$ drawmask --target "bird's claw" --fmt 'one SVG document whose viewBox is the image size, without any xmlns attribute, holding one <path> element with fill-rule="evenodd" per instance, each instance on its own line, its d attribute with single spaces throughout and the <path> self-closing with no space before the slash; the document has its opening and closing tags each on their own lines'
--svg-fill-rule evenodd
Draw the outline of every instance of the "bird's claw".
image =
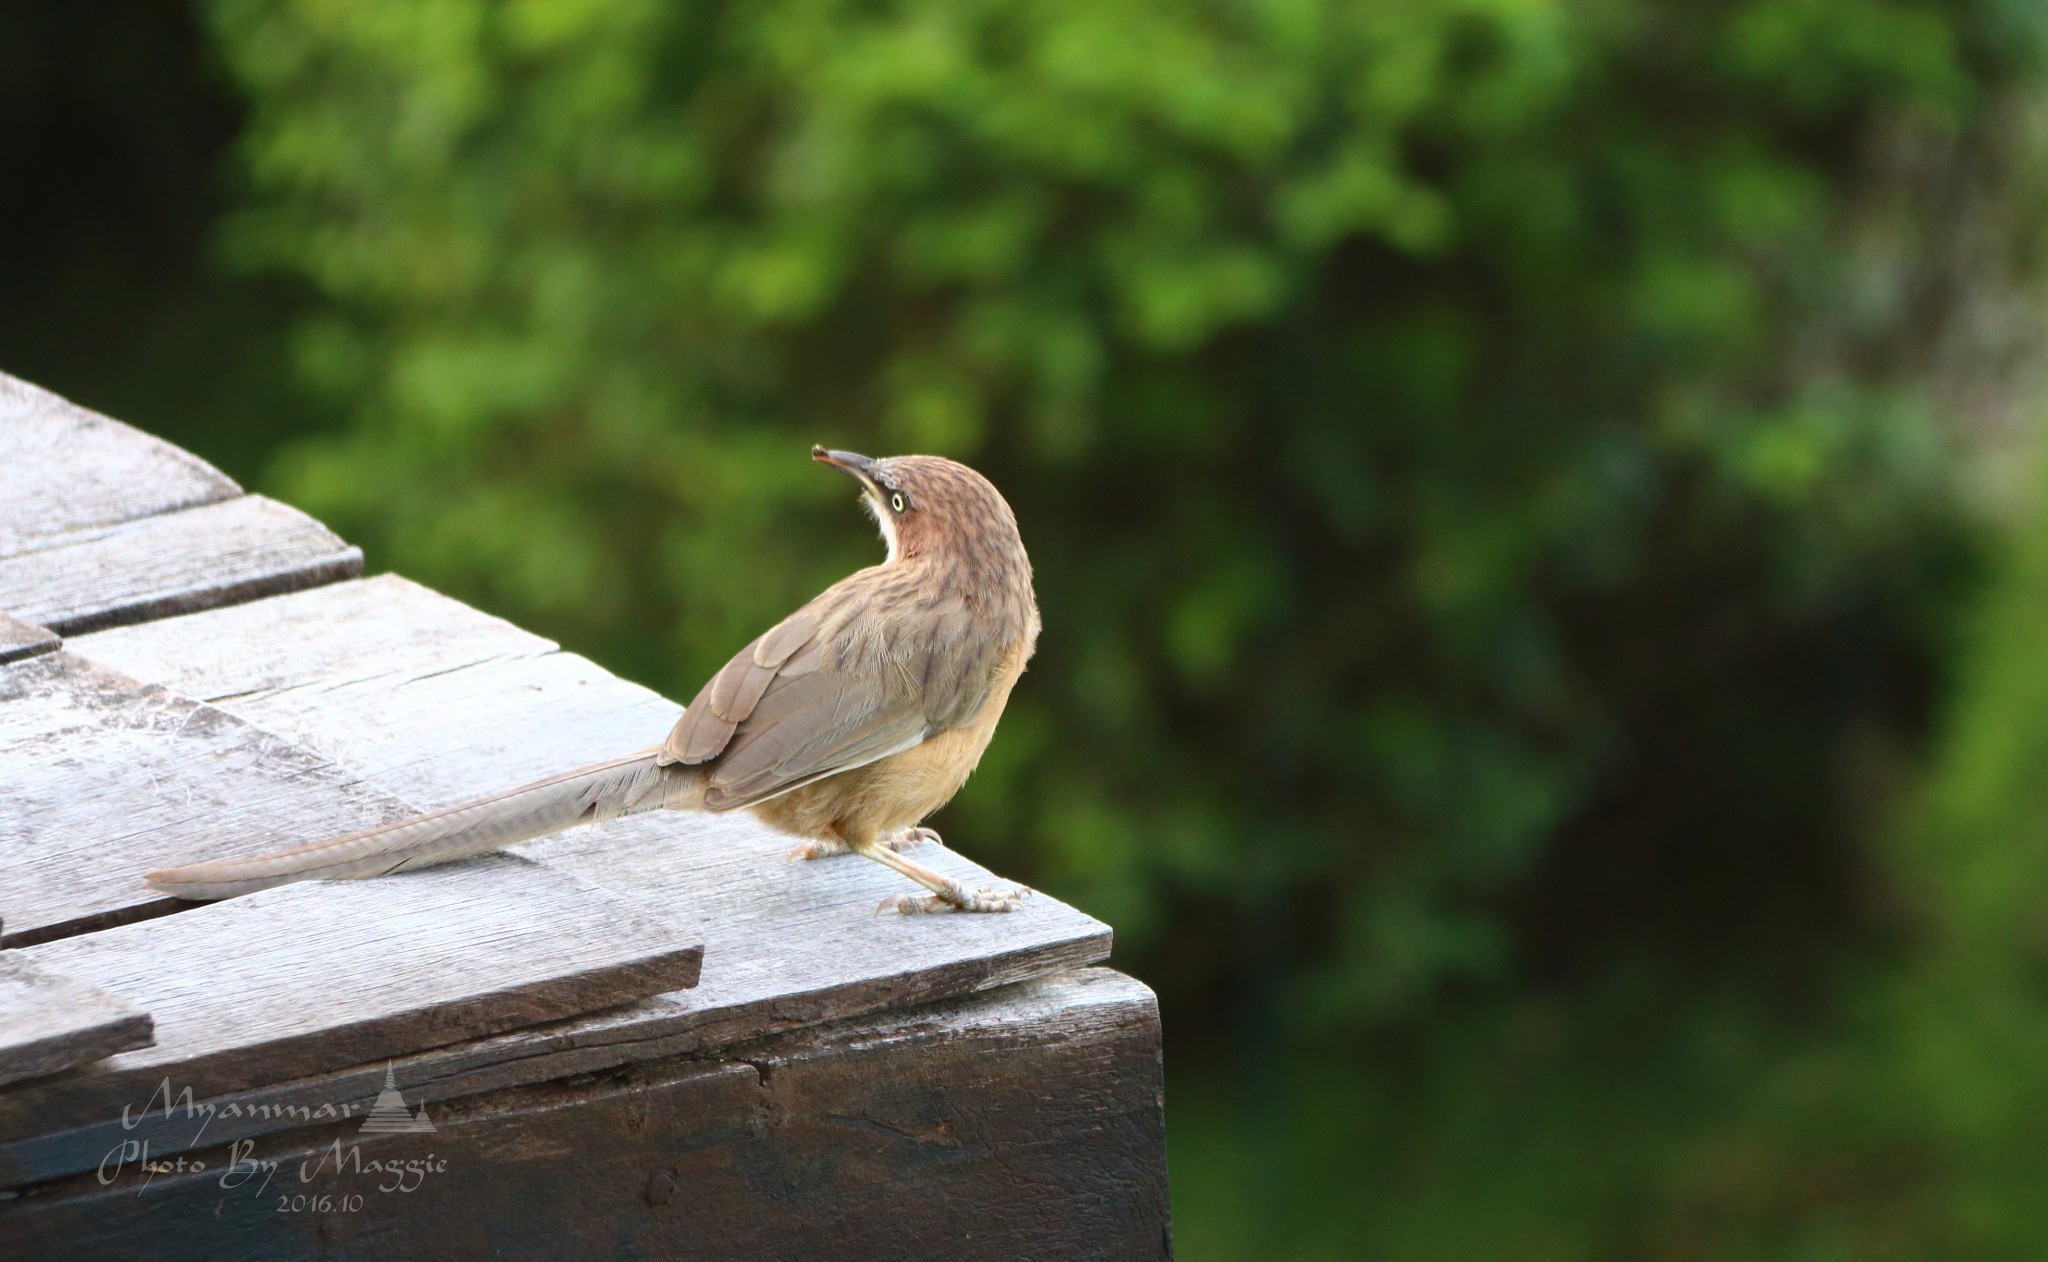
<svg viewBox="0 0 2048 1262">
<path fill-rule="evenodd" d="M 980 913 L 1006 913 L 1016 910 L 1031 892 L 1028 888 L 970 891 L 956 883 L 948 892 L 890 896 L 877 907 L 877 915 L 893 909 L 901 915 L 913 915 L 957 912 Z"/>
<path fill-rule="evenodd" d="M 822 838 L 803 842 L 792 849 L 786 857 L 785 862 L 790 863 L 827 858 L 851 853 L 851 848 L 837 838 Z"/>
<path fill-rule="evenodd" d="M 809 861 L 852 853 L 854 849 L 838 837 L 825 837 L 801 842 L 787 854 L 785 862 Z M 881 843 L 892 851 L 900 853 L 925 843 L 944 845 L 940 835 L 935 829 L 920 826 L 905 830 Z"/>
</svg>

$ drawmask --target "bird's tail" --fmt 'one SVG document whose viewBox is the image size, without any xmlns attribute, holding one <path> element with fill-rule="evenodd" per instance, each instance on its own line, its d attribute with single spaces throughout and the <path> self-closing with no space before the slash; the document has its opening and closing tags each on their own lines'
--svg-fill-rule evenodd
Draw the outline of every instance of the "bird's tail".
<svg viewBox="0 0 2048 1262">
<path fill-rule="evenodd" d="M 147 872 L 145 879 L 156 891 L 191 900 L 223 899 L 298 880 L 356 878 L 409 870 L 484 853 L 568 827 L 656 809 L 694 807 L 702 801 L 702 774 L 698 768 L 658 765 L 656 749 L 550 777 L 492 796 L 387 825 L 265 856 L 196 864 Z"/>
</svg>

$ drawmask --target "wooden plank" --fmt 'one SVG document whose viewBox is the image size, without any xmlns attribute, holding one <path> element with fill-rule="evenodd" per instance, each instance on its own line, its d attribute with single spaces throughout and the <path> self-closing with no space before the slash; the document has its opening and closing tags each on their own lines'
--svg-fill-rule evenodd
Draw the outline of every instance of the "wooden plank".
<svg viewBox="0 0 2048 1262">
<path fill-rule="evenodd" d="M 82 533 L 47 547 L 0 559 L 0 607 L 66 635 L 199 610 L 327 583 L 360 574 L 362 555 L 304 513 L 260 496 L 245 496 Z"/>
<path fill-rule="evenodd" d="M 707 926 L 688 920 L 703 904 L 649 900 L 704 937 L 711 966 L 692 993 L 659 996 L 604 1013 L 426 1051 L 399 1061 L 399 1072 L 422 1101 L 438 1102 L 676 1055 L 698 1056 L 746 1041 L 828 1021 L 992 989 L 1107 959 L 1110 943 L 1107 927 L 1043 898 L 1007 919 L 1044 915 L 1034 932 L 1011 931 L 993 948 L 986 938 L 996 917 L 879 918 L 847 903 L 782 924 L 745 896 L 714 900 L 729 922 Z M 184 1119 L 159 1117 L 135 1128 L 121 1124 L 116 1107 L 91 1124 L 46 1130 L 30 1138 L 0 1142 L 0 1189 L 90 1169 L 116 1144 L 148 1140 L 157 1154 L 173 1155 L 193 1145 L 193 1128 Z M 203 1114 L 215 1119 L 203 1137 L 209 1142 L 263 1136 L 289 1127 L 291 1117 L 333 1101 L 368 1100 L 382 1083 L 383 1066 L 372 1064 L 198 1101 Z M 943 920 L 962 927 L 950 937 L 931 933 L 907 947 L 893 927 Z M 787 944 L 809 934 L 817 944 L 794 950 Z M 870 944 L 850 935 L 871 932 L 885 940 Z M 835 963 L 834 953 L 855 957 L 850 964 Z"/>
<path fill-rule="evenodd" d="M 60 637 L 46 628 L 20 619 L 0 611 L 0 666 L 55 650 L 61 643 Z"/>
<path fill-rule="evenodd" d="M 68 1075 L 0 1091 L 0 1137 L 16 1139 L 50 1129 L 118 1119 L 125 1104 L 139 1111 L 166 1082 L 171 1096 L 190 1089 L 198 1099 L 563 1018 L 695 985 L 703 949 L 671 921 L 556 870 L 509 856 L 366 882 L 302 883 L 195 908 L 178 915 L 26 948 L 26 958 L 116 991 L 146 1008 L 156 1020 L 156 1046 L 123 1053 Z"/>
<path fill-rule="evenodd" d="M 13 952 L 0 952 L 0 1086 L 44 1075 L 151 1044 L 153 1026 L 149 1014 L 119 995 Z"/>
<path fill-rule="evenodd" d="M 202 460 L 171 445 L 0 372 L 0 558 L 38 547 L 69 532 L 87 530 L 240 496 L 239 486 Z"/>
<path fill-rule="evenodd" d="M 313 1259 L 516 1255 L 543 1239 L 554 1256 L 677 1258 L 1165 1258 L 1170 1252 L 1158 1011 L 1145 987 L 1107 970 L 1085 970 L 941 1005 L 851 1022 L 738 1048 L 721 1057 L 643 1062 L 625 1077 L 550 1083 L 429 1110 L 433 1135 L 361 1135 L 354 1119 L 201 1154 L 208 1168 L 143 1176 L 133 1160 L 49 1186 L 0 1213 L 0 1251 L 17 1258 L 56 1257 L 62 1245 L 89 1238 L 106 1257 Z M 236 1160 L 275 1163 L 271 1179 L 223 1177 Z M 365 1163 L 432 1163 L 401 1182 Z M 401 1067 L 396 1079 L 410 1106 L 417 1100 Z"/>
<path fill-rule="evenodd" d="M 541 656 L 558 651 L 555 643 L 473 609 L 396 574 L 342 581 L 293 594 L 143 625 L 110 629 L 75 638 L 74 650 L 138 678 L 209 703 L 232 697 L 246 708 L 298 689 L 324 691 L 390 675 L 459 668 L 499 659 Z"/>
<path fill-rule="evenodd" d="M 524 631 L 407 581 L 387 576 L 76 639 L 76 651 L 223 707 L 261 727 L 319 751 L 425 810 L 449 805 L 544 776 L 660 743 L 681 707 Z"/>
<path fill-rule="evenodd" d="M 0 670 L 0 913 L 7 933 L 0 945 L 20 945 L 169 911 L 182 904 L 145 889 L 140 876 L 146 869 L 204 858 L 264 852 L 403 817 L 414 808 L 330 761 L 227 714 L 60 650 Z"/>
<path fill-rule="evenodd" d="M 1112 947 L 1109 926 L 1048 896 L 1036 893 L 1012 914 L 907 917 L 875 911 L 883 899 L 916 890 L 903 877 L 856 855 L 811 862 L 786 862 L 792 841 L 745 816 L 653 815 L 570 831 L 523 844 L 517 850 L 655 908 L 673 908 L 702 931 L 716 965 L 676 1026 L 677 1048 L 716 1046 L 865 1011 L 914 1003 L 1106 960 Z M 914 853 L 918 860 L 977 889 L 1009 882 L 945 846 L 924 846 Z"/>
</svg>

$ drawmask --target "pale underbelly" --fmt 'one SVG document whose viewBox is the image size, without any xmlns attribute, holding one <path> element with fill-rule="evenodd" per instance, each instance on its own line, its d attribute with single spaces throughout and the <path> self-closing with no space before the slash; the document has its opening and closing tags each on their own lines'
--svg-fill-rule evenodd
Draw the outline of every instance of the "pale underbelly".
<svg viewBox="0 0 2048 1262">
<path fill-rule="evenodd" d="M 989 706 L 991 712 L 972 725 L 938 735 L 910 749 L 868 765 L 820 780 L 756 806 L 755 815 L 771 826 L 802 836 L 822 836 L 833 832 L 854 845 L 912 827 L 947 803 L 971 775 L 990 741 L 1002 707 L 1000 701 Z"/>
</svg>

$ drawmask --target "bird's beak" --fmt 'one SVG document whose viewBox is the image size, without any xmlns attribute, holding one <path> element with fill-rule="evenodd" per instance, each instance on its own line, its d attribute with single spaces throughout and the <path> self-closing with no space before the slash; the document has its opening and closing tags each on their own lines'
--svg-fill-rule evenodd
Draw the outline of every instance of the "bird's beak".
<svg viewBox="0 0 2048 1262">
<path fill-rule="evenodd" d="M 872 488 L 875 484 L 871 471 L 874 462 L 866 456 L 846 451 L 827 450 L 820 445 L 814 445 L 812 452 L 813 459 L 846 472 L 858 479 L 865 487 Z"/>
</svg>

